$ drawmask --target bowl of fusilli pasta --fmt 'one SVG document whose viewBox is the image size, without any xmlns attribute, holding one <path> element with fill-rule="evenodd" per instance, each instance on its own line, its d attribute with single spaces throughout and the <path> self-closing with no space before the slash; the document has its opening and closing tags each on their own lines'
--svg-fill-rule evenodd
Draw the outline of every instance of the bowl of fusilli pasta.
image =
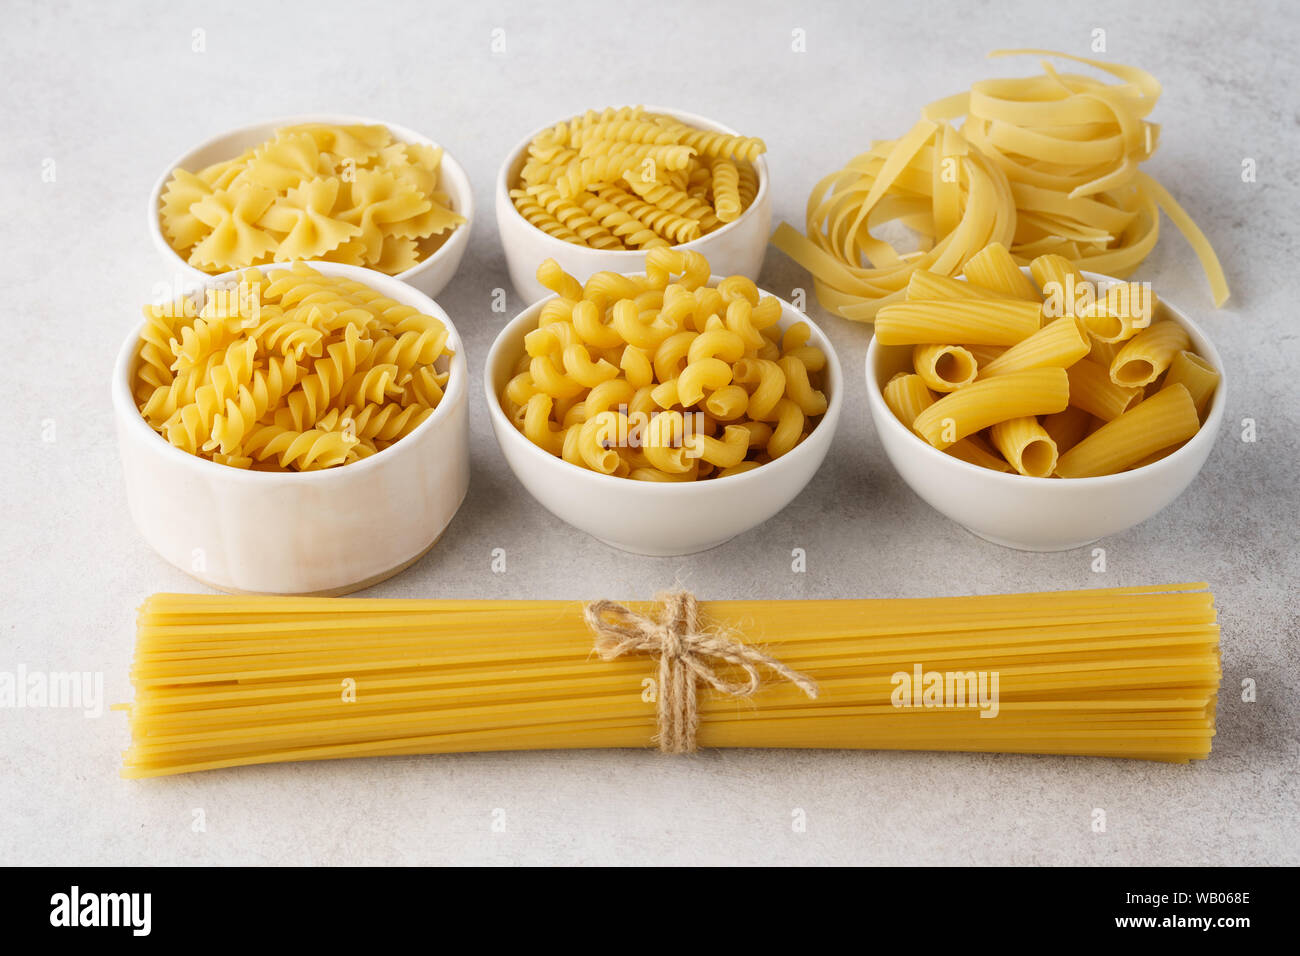
<svg viewBox="0 0 1300 956">
<path fill-rule="evenodd" d="M 758 278 L 771 228 L 769 175 L 763 140 L 743 135 L 713 120 L 680 110 L 637 106 L 593 110 L 543 127 L 523 139 L 507 156 L 497 176 L 494 211 L 512 282 L 524 302 L 534 302 L 548 293 L 535 279 L 536 263 L 551 257 L 581 282 L 600 270 L 626 274 L 643 269 L 647 250 L 668 247 L 688 249 L 705 255 L 717 273 Z"/>
<path fill-rule="evenodd" d="M 143 537 L 167 561 L 210 586 L 229 591 L 284 594 L 341 593 L 373 584 L 413 563 L 439 540 L 465 496 L 469 480 L 467 370 L 460 338 L 446 313 L 432 300 L 396 277 L 333 262 L 294 262 L 209 277 L 192 293 L 162 298 L 144 307 L 144 321 L 129 333 L 115 364 L 112 399 L 130 512 Z"/>
<path fill-rule="evenodd" d="M 178 156 L 160 175 L 149 197 L 148 224 L 155 245 L 171 268 L 197 280 L 247 266 L 293 261 L 335 261 L 395 276 L 433 297 L 452 279 L 467 246 L 474 213 L 472 189 L 463 167 L 435 141 L 409 128 L 366 117 L 338 114 L 311 114 L 253 124 L 219 134 Z"/>
</svg>

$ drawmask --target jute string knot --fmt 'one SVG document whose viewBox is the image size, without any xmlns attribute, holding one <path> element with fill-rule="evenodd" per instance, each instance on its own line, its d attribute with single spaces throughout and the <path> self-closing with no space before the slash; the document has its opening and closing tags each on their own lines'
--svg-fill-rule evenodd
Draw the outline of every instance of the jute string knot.
<svg viewBox="0 0 1300 956">
<path fill-rule="evenodd" d="M 666 753 L 694 753 L 699 719 L 697 707 L 697 685 L 701 682 L 728 696 L 742 698 L 753 696 L 763 684 L 761 667 L 801 689 L 811 699 L 817 698 L 817 685 L 812 679 L 786 666 L 779 660 L 719 630 L 701 628 L 698 604 L 692 593 L 676 589 L 657 596 L 661 604 L 660 619 L 655 620 L 614 601 L 600 600 L 584 605 L 585 619 L 595 635 L 594 650 L 603 660 L 610 661 L 627 654 L 647 654 L 658 658 L 657 716 L 659 749 Z M 725 664 L 743 672 L 745 680 L 729 680 L 717 672 Z"/>
</svg>

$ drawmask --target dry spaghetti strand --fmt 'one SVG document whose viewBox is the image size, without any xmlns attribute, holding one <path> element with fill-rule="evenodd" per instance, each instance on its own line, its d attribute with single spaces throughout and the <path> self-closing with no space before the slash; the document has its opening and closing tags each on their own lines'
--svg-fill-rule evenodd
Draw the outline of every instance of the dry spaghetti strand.
<svg viewBox="0 0 1300 956">
<path fill-rule="evenodd" d="M 655 673 L 654 663 L 635 658 L 602 661 L 592 654 L 592 636 L 578 602 L 335 599 L 156 594 L 140 608 L 130 713 L 131 739 L 122 773 L 134 778 L 270 762 L 470 751 L 653 746 L 657 706 L 643 697 L 644 681 Z M 1199 584 L 1013 595 L 924 599 L 700 602 L 701 620 L 740 636 L 819 685 L 815 701 L 791 683 L 771 682 L 744 702 L 701 689 L 699 746 L 951 750 L 1096 755 L 1183 762 L 1209 755 L 1220 674 L 1214 598 Z M 903 688 L 916 675 L 996 677 L 996 717 L 982 717 L 993 705 L 959 705 L 941 690 L 937 707 L 925 704 L 921 687 Z M 632 602 L 631 610 L 652 615 L 653 605 Z"/>
</svg>

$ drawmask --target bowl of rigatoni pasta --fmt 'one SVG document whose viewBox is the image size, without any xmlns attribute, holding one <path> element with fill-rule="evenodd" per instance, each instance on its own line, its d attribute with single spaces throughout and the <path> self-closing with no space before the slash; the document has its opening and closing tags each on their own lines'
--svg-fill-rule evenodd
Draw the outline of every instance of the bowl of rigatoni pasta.
<svg viewBox="0 0 1300 956">
<path fill-rule="evenodd" d="M 869 408 L 885 454 L 908 486 L 935 509 L 986 540 L 1020 550 L 1055 551 L 1081 547 L 1140 524 L 1172 503 L 1192 482 L 1208 458 L 1225 413 L 1223 365 L 1211 341 L 1185 313 L 1153 292 L 1150 285 L 1076 270 L 1064 256 L 1044 254 L 1021 268 L 1000 244 L 992 244 L 967 263 L 961 277 L 916 271 L 897 300 L 881 308 L 865 361 Z"/>
</svg>

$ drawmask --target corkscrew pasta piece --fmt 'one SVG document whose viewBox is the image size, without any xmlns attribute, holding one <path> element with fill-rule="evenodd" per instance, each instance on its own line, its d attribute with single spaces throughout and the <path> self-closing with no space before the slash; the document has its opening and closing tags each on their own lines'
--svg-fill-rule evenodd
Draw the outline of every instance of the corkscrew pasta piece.
<svg viewBox="0 0 1300 956">
<path fill-rule="evenodd" d="M 440 320 L 398 303 L 355 280 L 324 276 L 304 263 L 289 268 L 245 271 L 229 288 L 207 289 L 201 306 L 191 299 L 146 307 L 132 389 L 144 420 L 176 448 L 222 465 L 265 471 L 313 470 L 349 464 L 383 450 L 425 421 L 441 401 L 448 379 L 449 331 Z"/>
<path fill-rule="evenodd" d="M 1160 84 L 1144 70 L 1045 50 L 1004 50 L 991 55 L 1034 54 L 1082 63 L 1106 73 L 1117 82 L 1057 70 L 1044 60 L 1042 76 L 978 81 L 970 90 L 926 106 L 921 120 L 901 138 L 879 142 L 816 185 L 808 199 L 804 234 L 783 222 L 772 237 L 775 245 L 813 274 L 817 294 L 826 308 L 850 319 L 872 323 L 881 308 L 903 300 L 912 274 L 925 270 L 947 278 L 961 274 L 1012 299 L 1036 297 L 1018 267 L 1050 254 L 1052 275 L 1034 275 L 1039 284 L 1085 270 L 1126 278 L 1145 260 L 1157 241 L 1160 211 L 1172 220 L 1197 253 L 1217 306 L 1230 295 L 1224 272 L 1207 238 L 1166 190 L 1139 167 L 1156 149 L 1159 127 L 1147 119 L 1160 93 Z M 903 251 L 875 234 L 889 220 L 899 220 L 920 238 L 919 252 Z M 701 137 L 686 140 L 707 154 L 708 147 Z"/>
<path fill-rule="evenodd" d="M 1033 477 L 1093 477 L 1145 466 L 1174 452 L 1198 431 L 1220 379 L 1218 371 L 1191 349 L 1191 337 L 1180 323 L 1164 316 L 1150 288 L 1140 283 L 1120 283 L 1097 289 L 1059 254 L 1044 254 L 1028 264 L 1032 281 L 1017 269 L 1021 282 L 1010 275 L 1006 250 L 999 244 L 975 254 L 966 272 L 981 284 L 928 272 L 912 272 L 901 302 L 881 307 L 876 318 L 876 338 L 886 347 L 910 347 L 910 370 L 896 374 L 881 387 L 885 404 L 900 422 L 934 447 L 977 466 Z M 755 373 L 737 365 L 736 380 Z M 749 407 L 761 402 L 756 390 Z"/>
<path fill-rule="evenodd" d="M 595 111 L 551 127 L 535 137 L 509 194 L 519 212 L 530 224 L 556 239 L 597 249 L 643 249 L 687 243 L 707 235 L 738 219 L 754 203 L 760 183 L 753 164 L 765 150 L 762 140 L 697 129 L 670 116 L 646 112 L 641 106 Z M 203 184 L 185 184 L 181 188 L 203 189 Z"/>
<path fill-rule="evenodd" d="M 158 215 L 164 236 L 177 254 L 199 269 L 214 274 L 265 263 L 313 259 L 342 262 L 397 275 L 429 257 L 464 220 L 438 186 L 443 151 L 430 145 L 397 142 L 384 126 L 306 124 L 278 129 L 270 140 L 232 159 L 192 172 L 177 168 L 163 190 Z"/>
<path fill-rule="evenodd" d="M 711 480 L 745 472 L 790 452 L 813 430 L 827 410 L 826 355 L 813 343 L 806 322 L 781 330 L 782 305 L 743 276 L 732 276 L 711 287 L 709 262 L 699 253 L 660 246 L 647 250 L 645 276 L 596 273 L 583 285 L 551 259 L 538 266 L 537 281 L 557 295 L 541 307 L 537 324 L 524 338 L 523 351 L 499 395 L 502 409 L 523 435 L 543 450 L 579 467 L 616 477 L 650 481 Z"/>
</svg>

